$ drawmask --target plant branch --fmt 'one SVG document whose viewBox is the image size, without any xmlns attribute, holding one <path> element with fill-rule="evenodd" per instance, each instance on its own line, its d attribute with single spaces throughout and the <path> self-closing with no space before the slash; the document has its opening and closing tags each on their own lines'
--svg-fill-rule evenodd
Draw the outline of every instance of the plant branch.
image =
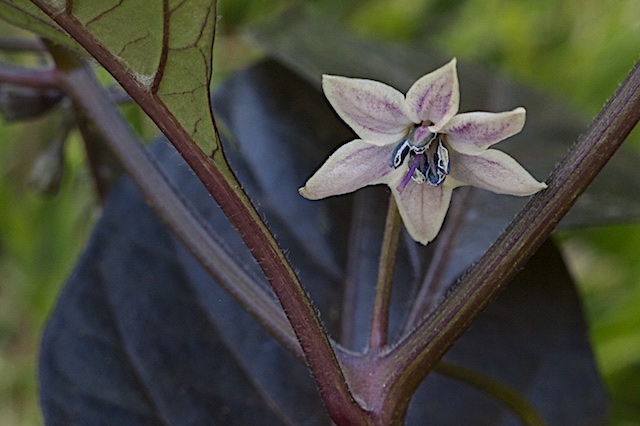
<svg viewBox="0 0 640 426">
<path fill-rule="evenodd" d="M 215 277 L 222 286 L 282 343 L 295 353 L 301 354 L 299 345 L 278 303 L 256 283 L 256 278 L 250 276 L 244 268 L 236 263 L 232 254 L 225 250 L 224 244 L 185 199 L 178 194 L 141 144 L 133 131 L 118 113 L 116 107 L 87 66 L 82 66 L 74 70 L 60 74 L 60 85 L 89 120 L 94 123 L 102 138 L 110 147 L 126 171 L 133 179 L 157 212 L 211 275 Z"/>
<path fill-rule="evenodd" d="M 638 62 L 616 92 L 590 126 L 552 173 L 548 180 L 548 188 L 534 196 L 495 243 L 467 273 L 429 317 L 424 320 L 387 355 L 387 361 L 394 366 L 395 371 L 389 379 L 388 403 L 392 404 L 412 394 L 423 379 L 490 300 L 508 283 L 550 234 L 558 223 L 611 157 L 629 134 L 640 118 L 640 62 Z"/>
<path fill-rule="evenodd" d="M 224 156 L 216 128 L 213 152 L 209 155 L 201 150 L 160 98 L 152 91 L 147 90 L 132 76 L 131 71 L 89 32 L 86 27 L 69 12 L 70 8 L 56 9 L 53 3 L 42 0 L 31 0 L 82 46 L 112 75 L 157 125 L 191 167 L 237 230 L 253 254 L 276 294 L 303 350 L 306 361 L 315 379 L 328 412 L 336 423 L 362 424 L 367 422 L 365 413 L 352 396 L 330 342 L 306 293 L 275 239 L 234 176 Z"/>
<path fill-rule="evenodd" d="M 391 298 L 392 282 L 399 238 L 402 227 L 402 223 L 394 197 L 392 194 L 389 198 L 387 214 L 381 251 L 376 290 L 369 341 L 369 350 L 377 350 L 388 344 L 388 334 L 389 312 Z"/>
<path fill-rule="evenodd" d="M 0 65 L 0 82 L 9 84 L 37 89 L 53 89 L 57 88 L 59 73 L 55 68 L 35 69 L 5 64 Z"/>
</svg>

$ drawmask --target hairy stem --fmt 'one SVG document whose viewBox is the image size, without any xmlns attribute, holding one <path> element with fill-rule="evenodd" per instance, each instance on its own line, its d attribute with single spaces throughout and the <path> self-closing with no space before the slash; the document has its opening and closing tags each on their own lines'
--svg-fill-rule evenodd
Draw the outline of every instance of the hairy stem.
<svg viewBox="0 0 640 426">
<path fill-rule="evenodd" d="M 275 300 L 255 284 L 256 279 L 234 261 L 233 255 L 225 251 L 223 241 L 217 241 L 212 231 L 195 210 L 174 189 L 141 144 L 133 131 L 118 113 L 115 105 L 109 99 L 90 69 L 84 65 L 65 73 L 60 73 L 60 85 L 85 115 L 87 119 L 91 119 L 102 138 L 112 150 L 126 171 L 133 179 L 157 212 L 212 276 L 216 278 L 221 285 L 280 341 L 295 353 L 300 351 L 298 343 L 282 311 Z"/>
<path fill-rule="evenodd" d="M 389 312 L 391 299 L 392 281 L 400 232 L 402 228 L 402 223 L 395 200 L 394 196 L 390 195 L 381 252 L 376 289 L 376 295 L 374 303 L 372 319 L 369 342 L 369 349 L 372 350 L 383 348 L 388 342 L 388 334 Z"/>
<path fill-rule="evenodd" d="M 395 369 L 387 398 L 391 405 L 413 393 L 418 385 L 491 299 L 518 271 L 551 233 L 557 224 L 608 161 L 631 131 L 640 118 L 640 65 L 639 61 L 596 118 L 553 172 L 548 180 L 548 188 L 535 195 L 509 226 L 497 241 L 467 273 L 429 317 L 424 320 L 386 356 Z"/>
<path fill-rule="evenodd" d="M 136 80 L 129 69 L 120 61 L 71 13 L 70 1 L 60 10 L 53 3 L 42 0 L 32 0 L 33 4 L 40 8 L 72 37 L 109 72 L 141 107 L 167 137 L 194 171 L 248 246 L 271 285 L 279 300 L 302 348 L 307 363 L 314 377 L 328 412 L 336 423 L 363 424 L 367 422 L 365 413 L 352 396 L 330 342 L 306 293 L 275 239 L 241 187 L 231 170 L 222 151 L 219 137 L 216 129 L 213 153 L 204 153 L 163 102 L 153 91 L 149 91 Z M 212 111 L 207 118 L 213 121 Z"/>
</svg>

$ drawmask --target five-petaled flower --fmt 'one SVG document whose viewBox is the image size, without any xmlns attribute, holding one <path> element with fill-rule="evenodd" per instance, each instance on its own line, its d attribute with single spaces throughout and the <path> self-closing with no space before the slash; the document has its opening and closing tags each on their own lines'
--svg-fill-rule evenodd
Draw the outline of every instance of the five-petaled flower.
<svg viewBox="0 0 640 426">
<path fill-rule="evenodd" d="M 347 143 L 334 152 L 299 192 L 308 199 L 318 199 L 351 192 L 368 185 L 387 184 L 395 196 L 400 214 L 409 233 L 417 241 L 425 245 L 434 239 L 441 227 L 450 202 L 452 190 L 458 186 L 470 185 L 502 194 L 527 196 L 546 188 L 545 184 L 537 181 L 515 160 L 503 152 L 489 148 L 494 144 L 521 131 L 525 121 L 525 109 L 520 107 L 503 113 L 474 112 L 458 114 L 459 92 L 455 58 L 449 63 L 417 80 L 405 95 L 393 88 L 378 81 L 323 75 L 323 88 L 327 98 L 338 114 L 355 132 L 360 138 Z"/>
</svg>

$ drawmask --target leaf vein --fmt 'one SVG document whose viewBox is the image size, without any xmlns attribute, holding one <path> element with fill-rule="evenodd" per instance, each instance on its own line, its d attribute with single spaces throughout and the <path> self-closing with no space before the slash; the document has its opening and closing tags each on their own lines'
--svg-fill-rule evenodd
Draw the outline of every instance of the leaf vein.
<svg viewBox="0 0 640 426">
<path fill-rule="evenodd" d="M 121 6 L 124 0 L 119 0 L 119 2 L 111 7 L 105 10 L 91 19 L 86 22 L 85 25 L 87 27 L 92 24 L 101 19 L 113 11 L 120 6 Z"/>
<path fill-rule="evenodd" d="M 127 49 L 133 45 L 142 41 L 143 41 L 151 36 L 151 35 L 148 31 L 145 35 L 129 41 L 118 51 L 117 56 L 122 57 Z"/>
<path fill-rule="evenodd" d="M 162 32 L 163 30 L 160 58 L 151 88 L 151 93 L 156 94 L 158 90 L 166 68 L 168 53 L 169 28 L 170 14 L 168 0 L 163 0 L 163 23 Z"/>
<path fill-rule="evenodd" d="M 173 9 L 171 9 L 169 13 L 172 14 L 172 13 L 180 8 L 187 3 L 187 0 L 182 0 L 181 2 L 176 5 Z"/>
</svg>

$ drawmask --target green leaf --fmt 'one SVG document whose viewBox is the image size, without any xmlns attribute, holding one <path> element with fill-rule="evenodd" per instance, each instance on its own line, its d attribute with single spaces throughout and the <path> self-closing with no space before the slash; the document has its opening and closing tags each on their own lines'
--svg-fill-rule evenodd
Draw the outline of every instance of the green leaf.
<svg viewBox="0 0 640 426">
<path fill-rule="evenodd" d="M 211 62 L 215 23 L 215 1 L 207 0 L 149 2 L 141 0 L 95 2 L 90 0 L 60 1 L 56 2 L 34 1 L 9 2 L 1 0 L 0 16 L 13 23 L 67 46 L 71 45 L 73 40 L 49 16 L 53 17 L 74 38 L 87 48 L 110 72 L 114 73 L 114 64 L 124 65 L 123 75 L 132 77 L 136 85 L 147 94 L 147 103 L 152 102 L 170 114 L 193 139 L 204 152 L 210 154 L 216 147 L 215 132 L 209 104 L 209 85 L 212 69 Z M 135 99 L 145 107 L 145 99 Z M 34 4 L 46 13 L 34 8 Z"/>
<path fill-rule="evenodd" d="M 163 17 L 162 2 L 147 2 L 144 6 L 138 2 L 125 2 L 112 0 L 103 2 L 81 1 L 73 3 L 73 14 L 84 27 L 88 30 L 110 51 L 126 64 L 141 84 L 149 87 L 154 80 L 154 76 L 159 70 L 160 59 L 163 52 Z"/>
<path fill-rule="evenodd" d="M 170 3 L 179 3 L 169 9 L 169 19 L 165 18 L 164 26 L 169 32 L 167 41 L 166 65 L 157 72 L 165 72 L 158 80 L 158 95 L 189 132 L 202 150 L 208 153 L 213 151 L 215 138 L 214 128 L 211 120 L 203 122 L 202 117 L 210 117 L 210 97 L 209 84 L 212 70 L 211 60 L 215 22 L 215 2 L 204 0 L 181 2 L 175 0 Z"/>
<path fill-rule="evenodd" d="M 24 0 L 0 0 L 0 18 L 14 25 L 31 31 L 45 38 L 78 51 L 83 51 L 82 47 L 80 46 L 61 28 L 42 11 L 34 7 L 30 1 Z"/>
</svg>

